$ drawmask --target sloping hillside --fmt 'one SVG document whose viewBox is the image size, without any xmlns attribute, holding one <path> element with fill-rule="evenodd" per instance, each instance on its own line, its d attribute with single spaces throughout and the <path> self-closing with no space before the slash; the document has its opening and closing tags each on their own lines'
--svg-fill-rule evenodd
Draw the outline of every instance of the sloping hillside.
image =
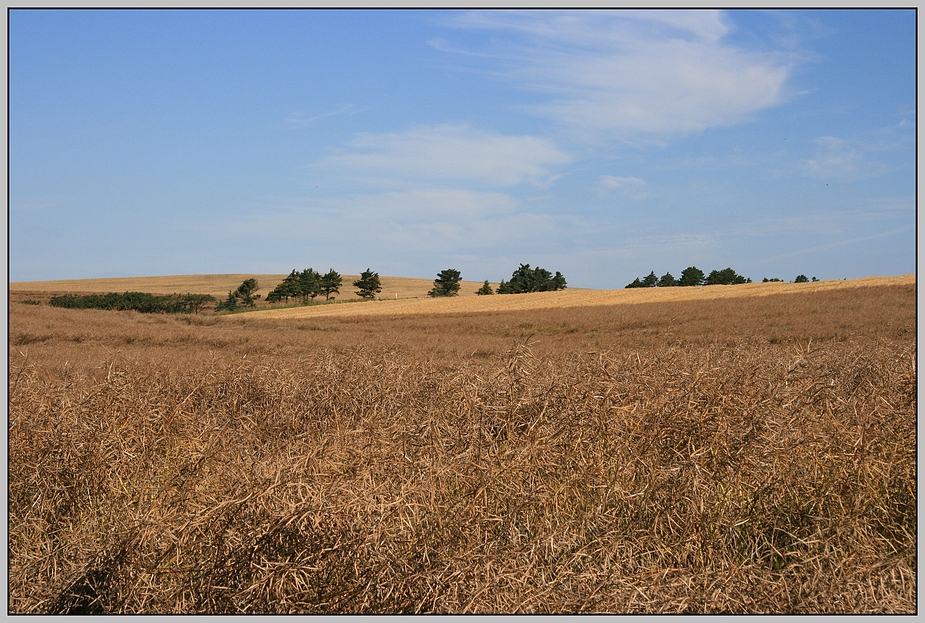
<svg viewBox="0 0 925 623">
<path fill-rule="evenodd" d="M 458 297 L 432 299 L 426 295 L 433 286 L 433 280 L 388 276 L 381 277 L 382 291 L 376 300 L 347 304 L 276 308 L 259 299 L 258 306 L 265 308 L 258 312 L 261 317 L 296 318 L 331 316 L 484 313 L 524 310 L 629 304 L 663 301 L 695 300 L 805 292 L 883 285 L 916 284 L 916 276 L 912 274 L 892 277 L 871 277 L 852 280 L 837 280 L 802 283 L 775 282 L 722 286 L 651 288 L 604 290 L 573 288 L 555 292 L 509 295 L 477 296 L 474 292 L 483 284 L 464 280 Z M 162 294 L 191 292 L 209 294 L 222 298 L 247 278 L 257 278 L 259 286 L 258 293 L 264 296 L 286 277 L 278 274 L 228 274 L 142 277 L 9 283 L 12 300 L 43 294 L 140 291 Z M 344 275 L 338 302 L 357 300 L 352 283 L 358 275 Z"/>
<path fill-rule="evenodd" d="M 894 277 L 875 277 L 842 281 L 837 280 L 798 284 L 781 282 L 759 283 L 724 286 L 624 289 L 615 290 L 567 289 L 563 291 L 512 295 L 477 296 L 434 299 L 377 300 L 355 304 L 302 307 L 261 311 L 262 317 L 297 318 L 328 316 L 485 313 L 524 310 L 629 304 L 665 301 L 697 300 L 735 297 L 758 296 L 796 292 L 811 292 L 869 286 L 915 284 L 915 274 Z"/>
<path fill-rule="evenodd" d="M 204 274 L 196 275 L 158 276 L 19 282 L 9 283 L 10 293 L 98 293 L 135 291 L 156 294 L 189 293 L 210 294 L 222 299 L 230 291 L 235 290 L 245 279 L 256 278 L 259 286 L 257 293 L 264 297 L 286 278 L 287 274 Z M 427 296 L 427 292 L 433 287 L 433 280 L 403 277 L 380 276 L 382 291 L 379 295 L 380 299 L 401 299 Z M 351 300 L 357 298 L 352 284 L 360 275 L 342 275 L 343 282 L 336 300 Z M 464 298 L 475 297 L 475 292 L 483 283 L 474 281 L 462 281 L 459 296 Z"/>
</svg>

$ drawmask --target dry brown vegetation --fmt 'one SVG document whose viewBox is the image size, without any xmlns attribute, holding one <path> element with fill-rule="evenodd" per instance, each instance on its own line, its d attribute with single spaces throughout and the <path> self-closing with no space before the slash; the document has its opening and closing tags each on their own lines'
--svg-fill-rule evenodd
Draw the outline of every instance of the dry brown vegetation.
<svg viewBox="0 0 925 623">
<path fill-rule="evenodd" d="M 261 307 L 269 306 L 264 299 L 269 292 L 285 279 L 286 274 L 203 274 L 193 275 L 133 277 L 28 282 L 14 282 L 9 284 L 11 293 L 15 296 L 29 296 L 44 301 L 52 294 L 72 293 L 77 294 L 136 291 L 163 295 L 177 293 L 210 294 L 220 300 L 225 299 L 229 291 L 234 291 L 244 280 L 252 278 L 257 279 L 259 287 L 257 292 L 261 297 L 256 304 Z M 425 298 L 434 284 L 433 280 L 414 278 L 381 276 L 382 292 L 378 294 L 378 299 L 389 300 L 415 298 Z M 360 275 L 342 275 L 343 282 L 339 294 L 333 295 L 337 301 L 359 300 L 352 285 Z M 464 298 L 475 297 L 475 291 L 482 286 L 482 282 L 462 281 L 459 296 Z"/>
<path fill-rule="evenodd" d="M 9 613 L 329 613 L 333 612 L 916 613 L 916 453 L 915 282 L 756 296 L 523 311 L 363 317 L 275 318 L 262 313 L 233 316 L 172 316 L 55 308 L 11 302 L 9 368 Z"/>
</svg>

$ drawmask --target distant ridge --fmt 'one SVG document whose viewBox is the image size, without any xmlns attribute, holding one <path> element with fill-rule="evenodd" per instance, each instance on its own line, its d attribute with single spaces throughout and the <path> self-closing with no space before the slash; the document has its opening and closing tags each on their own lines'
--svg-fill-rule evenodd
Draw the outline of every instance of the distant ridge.
<svg viewBox="0 0 925 623">
<path fill-rule="evenodd" d="M 864 287 L 916 285 L 916 274 L 888 277 L 868 277 L 850 280 L 834 280 L 803 283 L 779 282 L 763 282 L 726 286 L 647 288 L 604 290 L 573 288 L 555 292 L 507 295 L 478 296 L 474 293 L 484 282 L 463 281 L 459 297 L 431 298 L 426 295 L 433 286 L 433 279 L 381 276 L 383 290 L 376 300 L 356 305 L 336 305 L 278 308 L 268 305 L 261 299 L 258 304 L 266 309 L 254 313 L 261 317 L 298 318 L 329 316 L 446 314 L 515 311 L 522 310 L 597 306 L 771 295 L 789 293 L 808 293 L 827 290 Z M 241 274 L 138 277 L 27 282 L 10 282 L 10 292 L 22 295 L 29 293 L 76 293 L 136 291 L 163 294 L 192 292 L 223 297 L 247 278 L 256 278 L 260 286 L 258 292 L 263 297 L 285 278 L 286 274 Z M 344 284 L 336 301 L 356 300 L 352 283 L 358 275 L 343 275 Z"/>
<path fill-rule="evenodd" d="M 15 282 L 9 284 L 10 292 L 81 293 L 97 293 L 135 291 L 155 294 L 190 293 L 212 294 L 217 297 L 225 297 L 229 290 L 234 290 L 246 279 L 255 278 L 259 285 L 257 293 L 264 297 L 289 274 L 265 274 L 241 273 L 237 274 L 208 274 L 109 278 Z M 433 285 L 433 279 L 380 276 L 382 288 L 379 298 L 403 298 L 426 297 Z M 358 279 L 359 275 L 344 275 L 340 293 L 337 300 L 356 299 L 352 282 Z M 484 282 L 463 280 L 461 284 L 460 297 L 475 296 L 475 292 Z M 497 281 L 491 285 L 497 287 Z"/>
</svg>

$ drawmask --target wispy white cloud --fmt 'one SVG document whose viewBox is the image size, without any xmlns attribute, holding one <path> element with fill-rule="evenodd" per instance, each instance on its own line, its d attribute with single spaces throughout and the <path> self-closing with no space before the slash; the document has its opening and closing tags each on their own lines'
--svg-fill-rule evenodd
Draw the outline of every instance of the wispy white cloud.
<svg viewBox="0 0 925 623">
<path fill-rule="evenodd" d="M 552 168 L 572 162 L 572 156 L 558 149 L 547 139 L 529 136 L 507 136 L 478 130 L 462 125 L 436 125 L 416 128 L 405 132 L 378 134 L 358 134 L 341 153 L 329 156 L 312 166 L 326 173 L 361 179 L 373 184 L 400 185 L 410 182 L 418 185 L 422 182 L 463 182 L 505 187 L 527 182 L 537 185 L 547 184 L 556 178 Z"/>
<path fill-rule="evenodd" d="M 646 185 L 645 181 L 640 178 L 634 177 L 630 177 L 612 176 L 609 175 L 603 176 L 599 179 L 599 185 L 600 185 L 606 188 L 637 187 L 642 187 Z"/>
<path fill-rule="evenodd" d="M 347 104 L 338 109 L 318 114 L 308 116 L 302 111 L 292 111 L 285 120 L 286 125 L 291 129 L 301 129 L 313 125 L 319 121 L 326 118 L 347 114 L 352 114 L 357 112 L 357 108 L 351 104 Z"/>
<path fill-rule="evenodd" d="M 833 177 L 842 178 L 854 176 L 858 172 L 861 161 L 861 154 L 858 149 L 847 140 L 830 136 L 817 137 L 813 142 L 816 146 L 816 152 L 813 158 L 805 159 L 803 163 L 807 172 L 816 177 L 825 178 Z"/>
<path fill-rule="evenodd" d="M 344 206 L 346 211 L 365 218 L 377 217 L 392 223 L 475 220 L 495 217 L 516 212 L 519 208 L 518 201 L 506 193 L 473 191 L 458 189 L 427 188 L 404 191 L 377 193 L 352 197 Z"/>
<path fill-rule="evenodd" d="M 867 133 L 863 136 L 846 138 L 831 136 L 821 136 L 811 141 L 815 147 L 812 157 L 801 161 L 803 171 L 813 177 L 820 179 L 832 178 L 854 180 L 872 177 L 896 170 L 896 164 L 890 164 L 893 154 L 905 149 L 911 155 L 914 144 L 913 133 L 915 129 L 903 121 L 895 126 Z"/>
<path fill-rule="evenodd" d="M 865 236 L 856 237 L 849 239 L 838 240 L 830 243 L 804 248 L 788 253 L 768 258 L 761 260 L 762 263 L 772 262 L 799 256 L 827 251 L 836 248 L 854 245 L 867 241 L 895 236 L 913 230 L 913 225 L 907 226 Z"/>
<path fill-rule="evenodd" d="M 648 196 L 648 184 L 641 178 L 630 176 L 618 176 L 606 175 L 599 178 L 597 184 L 599 195 L 604 196 L 616 191 L 634 199 L 642 199 Z"/>
<path fill-rule="evenodd" d="M 476 12 L 463 14 L 453 24 L 458 27 L 499 31 L 509 34 L 508 44 L 494 51 L 492 70 L 500 72 L 511 84 L 543 94 L 547 101 L 527 107 L 533 113 L 547 117 L 585 136 L 603 136 L 624 140 L 660 139 L 748 121 L 755 113 L 783 102 L 787 98 L 786 84 L 797 57 L 790 53 L 773 53 L 745 50 L 726 41 L 730 29 L 722 12 L 695 10 L 667 11 L 592 11 L 570 12 L 556 11 Z M 445 42 L 441 49 L 452 49 Z"/>
<path fill-rule="evenodd" d="M 256 237 L 277 247 L 304 240 L 308 232 L 324 232 L 325 239 L 339 241 L 339 252 L 352 255 L 386 257 L 412 252 L 424 252 L 438 257 L 448 254 L 483 253 L 494 248 L 514 249 L 545 243 L 552 247 L 565 230 L 573 230 L 581 226 L 575 217 L 548 214 L 525 208 L 520 201 L 507 193 L 438 188 L 375 192 L 327 199 L 307 198 L 278 199 L 274 205 L 261 207 L 255 214 L 225 218 L 220 222 L 203 222 L 199 227 L 209 235 L 229 238 Z"/>
<path fill-rule="evenodd" d="M 656 235 L 643 237 L 635 240 L 631 243 L 646 249 L 656 247 L 685 248 L 709 246 L 714 244 L 716 238 L 713 234 L 691 233 L 676 233 L 674 234 Z"/>
<path fill-rule="evenodd" d="M 460 28 L 505 30 L 544 40 L 591 48 L 618 48 L 623 46 L 625 41 L 664 35 L 707 41 L 718 41 L 730 31 L 721 12 L 712 10 L 683 10 L 679 11 L 649 10 L 570 11 L 556 9 L 527 11 L 521 10 L 497 11 L 476 11 L 463 13 L 452 20 L 452 25 Z"/>
<path fill-rule="evenodd" d="M 915 199 L 911 197 L 876 198 L 865 200 L 859 200 L 848 206 L 842 205 L 837 209 L 821 210 L 808 210 L 790 214 L 766 214 L 746 216 L 737 222 L 728 223 L 722 234 L 728 238 L 773 238 L 778 239 L 809 236 L 818 239 L 853 231 L 861 231 L 885 227 L 884 223 L 910 223 L 914 221 L 915 213 Z"/>
</svg>

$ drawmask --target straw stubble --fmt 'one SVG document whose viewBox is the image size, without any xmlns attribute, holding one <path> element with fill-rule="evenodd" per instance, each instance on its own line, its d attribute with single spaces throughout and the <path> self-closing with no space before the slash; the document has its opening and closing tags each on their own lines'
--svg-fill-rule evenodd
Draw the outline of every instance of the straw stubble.
<svg viewBox="0 0 925 623">
<path fill-rule="evenodd" d="M 913 285 L 759 297 L 485 314 L 296 320 L 248 317 L 168 316 L 10 305 L 9 612 L 14 613 L 570 613 L 913 613 L 916 609 L 915 299 Z"/>
</svg>

